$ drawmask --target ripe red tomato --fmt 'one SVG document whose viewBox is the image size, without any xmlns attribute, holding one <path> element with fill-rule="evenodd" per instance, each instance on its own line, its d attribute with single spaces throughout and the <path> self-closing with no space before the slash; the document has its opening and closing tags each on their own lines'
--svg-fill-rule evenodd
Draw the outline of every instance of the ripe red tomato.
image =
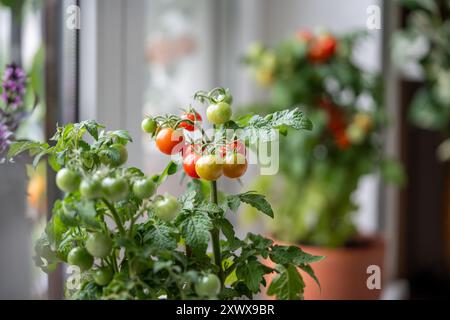
<svg viewBox="0 0 450 320">
<path fill-rule="evenodd" d="M 162 128 L 158 133 L 156 137 L 156 144 L 159 150 L 164 154 L 171 155 L 180 150 L 176 147 L 180 145 L 181 142 L 183 142 L 184 138 L 181 131 L 177 131 L 172 128 Z"/>
<path fill-rule="evenodd" d="M 321 36 L 311 43 L 308 54 L 308 58 L 313 62 L 317 63 L 321 63 L 327 61 L 330 57 L 334 55 L 336 50 L 336 41 L 334 37 L 328 34 Z"/>
<path fill-rule="evenodd" d="M 195 167 L 198 160 L 201 156 L 201 155 L 194 153 L 196 152 L 191 152 L 184 157 L 183 162 L 183 167 L 186 174 L 190 177 L 196 179 L 200 178 L 196 171 Z"/>
<path fill-rule="evenodd" d="M 191 112 L 189 113 L 184 113 L 181 117 L 181 119 L 187 119 L 192 121 L 193 122 L 200 122 L 202 121 L 202 117 L 196 112 Z M 188 122 L 181 122 L 179 125 L 179 127 L 183 128 L 188 131 L 194 131 L 195 128 L 194 125 Z"/>
</svg>

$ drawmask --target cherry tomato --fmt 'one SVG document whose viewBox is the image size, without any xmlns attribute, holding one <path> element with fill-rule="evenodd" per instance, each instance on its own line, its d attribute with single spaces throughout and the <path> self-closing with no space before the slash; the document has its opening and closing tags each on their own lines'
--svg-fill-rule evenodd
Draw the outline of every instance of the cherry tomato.
<svg viewBox="0 0 450 320">
<path fill-rule="evenodd" d="M 199 177 L 206 180 L 211 181 L 217 180 L 223 173 L 223 164 L 221 163 L 221 159 L 219 159 L 214 155 L 204 155 L 199 158 L 196 163 L 195 169 Z"/>
<path fill-rule="evenodd" d="M 112 279 L 113 275 L 113 274 L 110 268 L 106 267 L 101 268 L 96 270 L 95 271 L 93 275 L 94 280 L 98 285 L 103 286 L 107 285 Z"/>
<path fill-rule="evenodd" d="M 219 278 L 214 274 L 210 274 L 200 278 L 195 285 L 195 291 L 199 297 L 206 297 L 213 298 L 217 296 L 220 292 L 221 290 L 221 283 Z"/>
<path fill-rule="evenodd" d="M 156 144 L 159 150 L 163 153 L 169 155 L 173 154 L 176 150 L 176 148 L 184 139 L 184 138 L 181 131 L 175 131 L 174 129 L 170 128 L 162 128 L 158 133 L 156 137 Z"/>
<path fill-rule="evenodd" d="M 226 157 L 225 160 L 223 167 L 223 172 L 226 177 L 231 178 L 239 178 L 244 175 L 247 169 L 248 165 L 248 164 L 247 160 L 245 156 L 239 153 L 234 153 L 236 154 L 231 154 Z"/>
<path fill-rule="evenodd" d="M 202 121 L 202 117 L 196 112 L 191 112 L 189 113 L 184 113 L 181 117 L 181 119 L 187 119 L 192 121 L 193 122 L 200 122 Z M 188 122 L 181 122 L 179 125 L 179 127 L 186 129 L 188 131 L 194 131 L 195 127 L 194 125 Z"/>
<path fill-rule="evenodd" d="M 168 222 L 174 219 L 177 215 L 180 209 L 180 206 L 177 199 L 173 196 L 169 194 L 165 194 L 164 196 L 157 199 L 154 203 L 154 211 L 156 215 L 157 216 L 161 219 Z"/>
<path fill-rule="evenodd" d="M 147 133 L 151 134 L 153 136 L 157 128 L 157 124 L 155 120 L 151 118 L 146 118 L 142 121 L 141 126 L 142 130 Z"/>
<path fill-rule="evenodd" d="M 330 58 L 335 53 L 336 47 L 336 40 L 331 35 L 327 34 L 321 36 L 311 43 L 308 54 L 309 59 L 313 62 L 318 63 L 324 62 Z"/>
<path fill-rule="evenodd" d="M 106 178 L 102 180 L 101 187 L 102 185 L 102 191 L 107 198 L 112 201 L 119 201 L 127 198 L 129 192 L 129 188 L 128 184 L 126 180 L 122 178 L 114 178 L 106 177 Z"/>
<path fill-rule="evenodd" d="M 145 199 L 150 197 L 154 194 L 156 189 L 156 185 L 151 178 L 144 178 L 144 179 L 140 179 L 134 182 L 132 190 L 134 195 L 138 198 L 141 199 Z"/>
<path fill-rule="evenodd" d="M 199 175 L 197 174 L 195 166 L 196 166 L 196 163 L 201 156 L 200 155 L 195 153 L 196 152 L 190 152 L 190 153 L 186 155 L 183 159 L 183 167 L 185 172 L 189 177 L 197 179 L 199 178 Z"/>
<path fill-rule="evenodd" d="M 219 125 L 224 123 L 230 120 L 232 115 L 232 111 L 230 106 L 228 103 L 224 102 L 218 102 L 220 103 L 210 105 L 207 109 L 207 117 L 210 122 L 214 124 Z"/>
<path fill-rule="evenodd" d="M 90 234 L 86 242 L 86 249 L 89 253 L 90 254 L 95 257 L 104 258 L 108 256 L 111 252 L 112 246 L 113 244 L 111 238 L 107 235 L 99 232 L 95 232 L 97 233 Z"/>
<path fill-rule="evenodd" d="M 80 176 L 77 172 L 67 168 L 62 168 L 64 169 L 59 170 L 56 176 L 56 184 L 58 188 L 67 193 L 72 192 L 78 189 L 79 186 L 81 181 L 81 177 Z"/>
<path fill-rule="evenodd" d="M 75 247 L 70 251 L 68 255 L 67 260 L 70 265 L 75 265 L 79 267 L 81 271 L 85 271 L 91 268 L 93 264 L 94 260 L 94 258 L 88 253 L 86 249 L 79 247 Z"/>
<path fill-rule="evenodd" d="M 102 196 L 101 182 L 97 179 L 85 179 L 81 182 L 80 187 L 80 192 L 81 196 L 87 199 L 94 199 L 98 198 Z"/>
</svg>

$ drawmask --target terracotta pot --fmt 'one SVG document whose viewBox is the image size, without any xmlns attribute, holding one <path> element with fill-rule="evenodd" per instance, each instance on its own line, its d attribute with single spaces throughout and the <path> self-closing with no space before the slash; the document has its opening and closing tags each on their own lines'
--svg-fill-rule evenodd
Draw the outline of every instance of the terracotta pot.
<svg viewBox="0 0 450 320">
<path fill-rule="evenodd" d="M 322 290 L 320 290 L 316 283 L 308 275 L 301 271 L 305 282 L 305 299 L 310 300 L 366 300 L 379 299 L 381 293 L 380 289 L 368 289 L 367 284 L 367 280 L 373 272 L 369 273 L 367 269 L 370 265 L 380 266 L 382 279 L 383 274 L 384 251 L 384 242 L 381 236 L 372 236 L 370 237 L 358 237 L 358 245 L 342 248 L 328 248 L 304 245 L 300 245 L 302 250 L 311 254 L 316 255 L 326 256 L 326 259 L 312 264 L 314 271 L 320 282 Z M 284 245 L 288 244 L 275 241 L 276 243 Z M 381 278 L 381 288 L 383 282 Z"/>
</svg>

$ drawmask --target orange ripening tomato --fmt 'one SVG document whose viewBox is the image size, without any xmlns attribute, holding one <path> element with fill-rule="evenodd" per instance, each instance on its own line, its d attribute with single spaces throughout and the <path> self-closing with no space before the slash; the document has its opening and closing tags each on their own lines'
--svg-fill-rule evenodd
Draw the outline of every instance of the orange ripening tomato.
<svg viewBox="0 0 450 320">
<path fill-rule="evenodd" d="M 245 156 L 239 153 L 233 153 L 235 154 L 228 155 L 225 159 L 223 167 L 223 173 L 226 177 L 234 179 L 239 178 L 245 174 L 246 170 L 247 170 L 248 164 L 247 160 Z"/>
<path fill-rule="evenodd" d="M 176 153 L 179 145 L 184 141 L 184 137 L 181 131 L 177 131 L 172 128 L 162 128 L 158 133 L 156 137 L 156 144 L 159 150 L 163 153 L 169 155 Z M 181 151 L 181 148 L 177 151 Z"/>
<path fill-rule="evenodd" d="M 181 117 L 181 119 L 187 119 L 193 122 L 200 122 L 202 121 L 202 117 L 196 112 L 191 112 L 187 113 L 184 113 Z M 188 131 L 194 131 L 195 128 L 194 125 L 188 122 L 181 122 L 179 125 L 180 128 L 183 128 Z"/>
</svg>

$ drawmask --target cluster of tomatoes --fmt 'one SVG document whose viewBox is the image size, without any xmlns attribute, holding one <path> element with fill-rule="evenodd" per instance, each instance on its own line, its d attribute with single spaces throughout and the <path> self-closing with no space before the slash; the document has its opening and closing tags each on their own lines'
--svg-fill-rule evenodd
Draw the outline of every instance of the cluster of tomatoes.
<svg viewBox="0 0 450 320">
<path fill-rule="evenodd" d="M 322 63 L 327 61 L 335 54 L 336 50 L 337 42 L 335 38 L 331 34 L 327 33 L 323 33 L 315 36 L 308 30 L 302 30 L 297 33 L 297 37 L 299 41 L 306 43 L 308 47 L 308 58 L 311 62 L 318 63 Z"/>
<path fill-rule="evenodd" d="M 164 154 L 170 155 L 181 153 L 183 160 L 183 166 L 185 174 L 190 177 L 196 179 L 200 178 L 209 181 L 214 181 L 218 179 L 223 175 L 229 178 L 235 179 L 242 177 L 245 173 L 248 166 L 247 155 L 247 150 L 244 143 L 237 139 L 227 143 L 223 143 L 219 144 L 210 142 L 201 126 L 203 120 L 200 114 L 195 110 L 191 108 L 178 117 L 174 116 L 164 118 L 158 117 L 152 118 L 148 117 L 143 120 L 142 125 L 143 131 L 154 136 L 157 148 Z M 205 97 L 211 101 L 211 103 L 206 110 L 207 120 L 215 126 L 223 125 L 231 119 L 232 111 L 230 105 L 232 100 L 231 96 L 224 94 L 220 100 L 216 100 L 209 95 Z M 202 134 L 201 141 L 193 142 L 186 139 L 185 131 L 192 132 L 198 129 Z"/>
<path fill-rule="evenodd" d="M 328 119 L 327 126 L 328 130 L 332 133 L 335 143 L 339 149 L 344 150 L 348 148 L 353 144 L 358 144 L 362 142 L 370 131 L 373 129 L 373 119 L 369 114 L 361 112 L 355 114 L 349 124 L 345 114 L 343 110 L 335 105 L 328 99 L 322 97 L 317 105 L 326 112 Z"/>
<path fill-rule="evenodd" d="M 346 121 L 344 113 L 341 109 L 336 106 L 328 99 L 322 98 L 319 102 L 319 106 L 325 111 L 328 117 L 327 128 L 332 134 L 334 138 L 336 144 L 339 149 L 343 150 L 347 149 L 350 145 L 350 141 L 347 134 L 346 129 Z"/>
</svg>

